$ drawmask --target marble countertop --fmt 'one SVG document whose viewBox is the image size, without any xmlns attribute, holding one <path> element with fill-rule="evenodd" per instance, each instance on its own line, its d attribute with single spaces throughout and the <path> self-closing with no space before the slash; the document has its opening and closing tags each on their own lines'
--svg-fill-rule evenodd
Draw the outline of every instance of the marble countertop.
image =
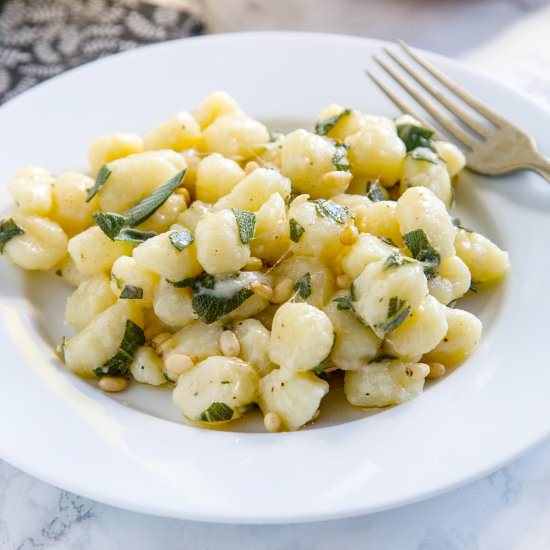
<svg viewBox="0 0 550 550">
<path fill-rule="evenodd" d="M 447 550 L 548 550 L 550 546 L 550 444 L 549 440 L 494 474 L 445 495 L 392 511 L 351 519 L 302 525 L 268 526 L 238 526 L 196 523 L 142 515 L 106 506 L 60 490 L 35 479 L 0 461 L 0 549 L 107 550 L 124 548 L 141 549 L 227 550 L 333 550 L 384 549 Z M 543 0 L 485 0 L 473 1 L 451 0 L 338 0 L 195 0 L 205 11 L 211 31 L 265 29 L 299 29 L 344 32 L 391 39 L 397 36 L 423 47 L 462 58 L 525 89 L 550 106 L 550 36 L 550 7 L 545 8 Z"/>
</svg>

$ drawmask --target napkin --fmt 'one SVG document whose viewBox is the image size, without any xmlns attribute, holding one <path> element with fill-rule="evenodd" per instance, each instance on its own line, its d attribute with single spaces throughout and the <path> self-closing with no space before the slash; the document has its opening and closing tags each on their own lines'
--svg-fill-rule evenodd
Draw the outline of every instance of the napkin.
<svg viewBox="0 0 550 550">
<path fill-rule="evenodd" d="M 197 11 L 196 3 L 190 0 L 153 1 L 125 0 L 44 0 L 8 0 L 0 6 L 0 103 L 4 102 L 41 81 L 81 64 L 106 55 L 130 49 L 141 45 L 199 34 L 204 31 L 204 25 Z"/>
</svg>

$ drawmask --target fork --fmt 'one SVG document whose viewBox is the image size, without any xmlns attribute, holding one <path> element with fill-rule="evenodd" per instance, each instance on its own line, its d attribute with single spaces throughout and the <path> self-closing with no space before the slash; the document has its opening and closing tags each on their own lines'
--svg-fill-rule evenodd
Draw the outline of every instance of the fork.
<svg viewBox="0 0 550 550">
<path fill-rule="evenodd" d="M 373 58 L 383 70 L 424 109 L 437 123 L 461 145 L 467 160 L 467 167 L 474 172 L 486 175 L 500 175 L 523 169 L 535 171 L 550 183 L 550 161 L 538 152 L 533 138 L 506 120 L 449 78 L 406 44 L 400 41 L 399 45 L 408 57 L 415 61 L 425 71 L 419 70 L 389 48 L 383 48 L 389 57 L 416 81 L 419 86 L 433 97 L 435 101 L 429 99 L 399 73 L 395 68 L 378 56 Z M 367 74 L 374 82 L 401 111 L 414 117 L 427 127 L 434 129 L 428 124 L 395 93 L 371 71 L 367 70 Z M 475 117 L 463 107 L 461 102 L 444 92 L 422 73 L 430 73 L 435 79 L 477 113 L 481 117 Z M 445 139 L 440 133 L 434 130 L 436 139 Z M 445 110 L 454 116 L 450 116 Z"/>
</svg>

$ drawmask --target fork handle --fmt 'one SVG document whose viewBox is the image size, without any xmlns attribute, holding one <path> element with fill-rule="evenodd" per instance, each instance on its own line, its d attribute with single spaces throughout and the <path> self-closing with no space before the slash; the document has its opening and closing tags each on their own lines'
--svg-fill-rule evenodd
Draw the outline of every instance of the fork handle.
<svg viewBox="0 0 550 550">
<path fill-rule="evenodd" d="M 527 165 L 528 168 L 536 172 L 543 177 L 546 181 L 550 183 L 550 160 L 541 155 L 537 154 Z"/>
</svg>

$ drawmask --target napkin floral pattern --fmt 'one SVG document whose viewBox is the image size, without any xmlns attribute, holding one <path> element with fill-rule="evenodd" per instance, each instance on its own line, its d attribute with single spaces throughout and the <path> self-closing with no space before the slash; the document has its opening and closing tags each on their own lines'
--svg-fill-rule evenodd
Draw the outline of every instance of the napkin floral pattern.
<svg viewBox="0 0 550 550">
<path fill-rule="evenodd" d="M 109 0 L 9 0 L 0 4 L 0 103 L 4 102 L 41 81 L 81 64 L 106 55 L 130 49 L 145 44 L 200 34 L 204 29 L 202 21 L 193 11 L 181 7 L 156 5 L 151 2 L 132 0 L 117 1 Z"/>
</svg>

